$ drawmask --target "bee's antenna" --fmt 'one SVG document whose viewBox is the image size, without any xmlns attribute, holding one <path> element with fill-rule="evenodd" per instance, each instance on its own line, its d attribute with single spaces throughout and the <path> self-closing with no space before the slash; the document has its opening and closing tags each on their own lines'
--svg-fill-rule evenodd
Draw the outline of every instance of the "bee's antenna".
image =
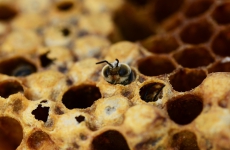
<svg viewBox="0 0 230 150">
<path fill-rule="evenodd" d="M 118 67 L 119 61 L 118 59 L 114 59 L 118 62 L 117 63 L 116 67 Z"/>
<path fill-rule="evenodd" d="M 112 64 L 105 60 L 95 63 L 97 64 L 106 63 L 112 67 L 113 69 L 113 65 Z"/>
</svg>

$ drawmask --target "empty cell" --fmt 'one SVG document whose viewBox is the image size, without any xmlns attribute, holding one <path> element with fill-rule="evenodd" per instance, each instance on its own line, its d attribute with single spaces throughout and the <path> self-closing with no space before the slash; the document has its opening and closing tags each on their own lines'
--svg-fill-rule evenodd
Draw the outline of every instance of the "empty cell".
<svg viewBox="0 0 230 150">
<path fill-rule="evenodd" d="M 196 87 L 199 86 L 206 77 L 207 75 L 205 71 L 201 69 L 190 69 L 182 68 L 180 69 L 179 69 L 173 74 L 169 77 L 170 83 L 172 85 L 173 89 L 179 92 L 183 92 L 191 90 Z"/>
<path fill-rule="evenodd" d="M 101 98 L 101 94 L 99 90 L 95 85 L 90 85 L 85 84 L 70 88 L 68 91 L 66 91 L 62 98 L 62 101 L 65 106 L 69 109 L 80 108 L 86 108 L 91 106 L 94 102 L 100 98 Z"/>
<path fill-rule="evenodd" d="M 193 68 L 201 67 L 202 66 L 206 66 L 213 62 L 214 62 L 215 59 L 214 58 L 208 49 L 204 47 L 200 47 L 196 46 L 197 47 L 192 47 L 186 48 L 173 54 L 173 56 L 178 63 L 184 67 Z"/>
<path fill-rule="evenodd" d="M 184 0 L 156 0 L 155 4 L 153 17 L 157 20 L 156 21 L 160 22 L 164 20 L 170 16 L 171 15 L 180 10 L 180 9 L 184 2 Z"/>
<path fill-rule="evenodd" d="M 173 149 L 184 150 L 200 150 L 200 148 L 198 146 L 196 135 L 192 132 L 188 130 L 184 130 L 182 131 L 181 131 L 177 133 L 172 136 L 171 146 Z"/>
<path fill-rule="evenodd" d="M 141 73 L 147 76 L 156 76 L 171 73 L 176 67 L 176 66 L 168 56 L 162 56 L 158 55 L 160 56 L 149 56 L 138 60 L 138 69 L 140 72 Z"/>
<path fill-rule="evenodd" d="M 225 58 L 214 63 L 208 68 L 208 72 L 210 73 L 215 72 L 230 72 L 230 58 L 228 57 Z"/>
<path fill-rule="evenodd" d="M 212 24 L 208 22 L 205 20 L 197 20 L 196 22 L 192 22 L 188 24 L 181 30 L 180 35 L 181 38 L 184 43 L 195 44 L 199 44 L 203 43 L 208 42 L 211 37 L 213 32 L 213 28 Z"/>
<path fill-rule="evenodd" d="M 160 54 L 163 53 L 169 53 L 176 50 L 179 46 L 179 44 L 175 38 L 171 36 L 154 36 L 152 37 L 151 37 L 141 42 L 142 46 L 146 48 L 149 52 L 154 53 Z"/>
<path fill-rule="evenodd" d="M 215 54 L 222 56 L 230 56 L 230 28 L 227 28 L 223 30 L 219 32 L 219 33 L 214 39 L 212 42 L 212 49 Z"/>
<path fill-rule="evenodd" d="M 17 77 L 22 76 L 26 76 L 31 74 L 35 72 L 36 72 L 37 69 L 36 66 L 27 60 L 21 57 L 17 57 L 15 58 L 7 59 L 3 61 L 0 62 L 0 73 L 5 74 L 11 76 L 15 76 Z"/>
<path fill-rule="evenodd" d="M 8 98 L 10 95 L 15 94 L 19 92 L 23 93 L 24 92 L 23 88 L 20 83 L 14 80 L 8 80 L 0 82 L 0 96 L 4 98 Z"/>
<path fill-rule="evenodd" d="M 230 22 L 230 16 L 229 18 L 230 14 L 230 3 L 228 2 L 226 2 L 217 7 L 216 8 L 212 14 L 213 19 L 219 24 L 224 24 L 222 25 L 229 24 Z"/>
<path fill-rule="evenodd" d="M 124 138 L 122 134 L 117 131 L 113 130 L 109 130 L 95 137 L 92 142 L 92 150 L 129 150 L 129 148 L 125 138 Z"/>
<path fill-rule="evenodd" d="M 190 2 L 192 3 L 190 4 L 189 4 L 185 11 L 185 16 L 189 18 L 197 17 L 197 16 L 201 15 L 209 10 L 210 6 L 213 4 L 213 0 L 195 0 Z"/>
<path fill-rule="evenodd" d="M 5 4 L 1 4 L 0 7 L 0 21 L 9 21 L 16 17 L 18 13 L 18 11 L 13 7 L 11 6 L 13 5 Z"/>
<path fill-rule="evenodd" d="M 20 144 L 23 138 L 23 129 L 19 122 L 16 120 L 12 118 L 8 117 L 0 117 L 0 149 L 3 150 L 12 150 L 17 149 L 17 148 Z"/>
<path fill-rule="evenodd" d="M 203 108 L 203 102 L 201 98 L 199 96 L 190 94 L 185 94 L 187 95 L 181 95 L 177 97 L 173 98 L 167 102 L 167 111 L 170 118 L 172 120 L 176 123 L 181 125 L 185 125 L 191 123 L 201 112 Z"/>
</svg>

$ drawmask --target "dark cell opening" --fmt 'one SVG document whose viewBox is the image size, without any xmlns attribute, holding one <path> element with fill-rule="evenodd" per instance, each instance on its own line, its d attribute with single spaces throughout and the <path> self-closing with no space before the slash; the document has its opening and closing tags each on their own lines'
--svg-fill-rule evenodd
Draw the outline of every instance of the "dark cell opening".
<svg viewBox="0 0 230 150">
<path fill-rule="evenodd" d="M 86 85 L 81 85 L 74 87 L 70 88 L 63 96 L 62 101 L 65 106 L 69 109 L 80 108 L 86 108 L 91 106 L 97 99 L 101 98 L 101 94 L 99 90 L 100 89 L 93 85 L 89 85 L 85 84 Z"/>
<path fill-rule="evenodd" d="M 0 117 L 0 148 L 3 150 L 12 150 L 17 149 L 17 148 L 20 144 L 23 138 L 23 129 L 19 122 L 16 120 L 12 118 L 8 117 Z"/>
<path fill-rule="evenodd" d="M 212 65 L 209 69 L 208 67 L 208 71 L 209 73 L 218 72 L 230 72 L 230 61 L 226 61 L 222 62 L 223 61 L 219 61 L 213 64 Z"/>
<path fill-rule="evenodd" d="M 145 5 L 150 1 L 152 0 L 127 0 L 125 1 L 129 2 L 138 6 L 142 6 Z"/>
<path fill-rule="evenodd" d="M 167 102 L 167 111 L 170 118 L 172 120 L 176 123 L 181 125 L 185 125 L 191 123 L 201 112 L 203 108 L 203 103 L 201 98 L 195 95 L 189 94 L 180 96 L 177 97 L 172 99 Z"/>
<path fill-rule="evenodd" d="M 1 4 L 0 7 L 0 21 L 9 21 L 13 19 L 18 13 L 16 9 L 9 5 Z"/>
<path fill-rule="evenodd" d="M 169 53 L 176 50 L 179 46 L 178 42 L 177 41 L 174 37 L 169 36 L 153 37 L 155 36 L 151 37 L 141 42 L 141 43 L 143 46 L 144 47 L 149 51 L 153 53 L 161 54 L 162 53 Z"/>
<path fill-rule="evenodd" d="M 40 54 L 39 60 L 40 58 L 41 66 L 43 67 L 47 67 L 53 63 L 53 60 L 47 57 L 47 56 L 49 52 L 46 53 L 41 55 Z"/>
<path fill-rule="evenodd" d="M 85 117 L 81 115 L 74 118 L 76 119 L 78 123 L 82 123 L 80 122 L 85 121 Z"/>
<path fill-rule="evenodd" d="M 172 139 L 171 146 L 173 149 L 184 150 L 200 150 L 198 146 L 197 141 L 196 135 L 192 132 L 187 130 L 183 130 L 185 131 L 182 131 L 173 135 Z"/>
<path fill-rule="evenodd" d="M 43 145 L 45 142 L 52 142 L 51 141 L 51 140 L 48 134 L 42 131 L 37 131 L 33 133 L 29 136 L 29 137 L 27 141 L 28 146 L 32 149 L 40 149 Z M 52 143 L 48 143 L 50 144 Z"/>
<path fill-rule="evenodd" d="M 215 59 L 214 58 L 209 51 L 209 50 L 204 47 L 189 47 L 191 48 L 186 48 L 181 51 L 176 52 L 173 56 L 178 63 L 184 67 L 191 68 L 195 68 L 203 66 L 206 66 L 213 62 L 214 62 Z M 195 57 L 195 61 L 194 59 Z"/>
<path fill-rule="evenodd" d="M 230 14 L 230 3 L 228 2 L 229 3 L 224 3 L 216 8 L 213 13 L 212 16 L 215 21 L 219 24 L 229 24 L 230 22 L 230 16 L 229 18 Z"/>
<path fill-rule="evenodd" d="M 46 122 L 48 118 L 49 112 L 49 107 L 42 107 L 42 106 L 40 103 L 36 109 L 32 111 L 32 113 L 35 117 L 37 120 L 42 120 L 40 121 Z"/>
<path fill-rule="evenodd" d="M 126 7 L 123 7 L 114 14 L 113 21 L 116 27 L 118 28 L 119 32 L 124 40 L 133 41 L 143 40 L 144 39 L 153 34 L 152 30 L 148 27 L 147 27 L 146 23 L 136 19 L 136 18 L 134 15 L 135 12 L 132 11 L 135 11 Z"/>
<path fill-rule="evenodd" d="M 189 18 L 197 17 L 198 16 L 206 12 L 210 7 L 213 3 L 213 0 L 193 0 L 195 1 L 191 1 L 191 5 L 190 3 L 185 12 L 185 15 Z"/>
<path fill-rule="evenodd" d="M 125 138 L 122 135 L 122 134 L 117 131 L 112 130 L 108 130 L 110 131 L 107 131 L 99 135 L 93 139 L 92 144 L 92 149 L 95 150 L 129 150 L 129 148 Z"/>
<path fill-rule="evenodd" d="M 214 53 L 221 56 L 230 56 L 230 48 L 229 50 L 230 46 L 230 28 L 226 28 L 226 29 L 221 31 L 214 39 L 212 43 L 212 48 Z"/>
<path fill-rule="evenodd" d="M 183 28 L 180 34 L 180 36 L 183 42 L 191 44 L 199 44 L 204 43 L 208 41 L 209 41 L 210 37 L 211 37 L 213 32 L 213 28 L 211 24 L 206 21 L 200 20 L 196 22 L 192 22 L 188 24 L 188 25 Z"/>
<path fill-rule="evenodd" d="M 7 98 L 11 95 L 19 92 L 23 93 L 24 92 L 23 88 L 20 83 L 14 80 L 5 80 L 7 81 L 0 82 L 0 96 L 6 98 Z"/>
<path fill-rule="evenodd" d="M 63 1 L 59 3 L 58 2 L 57 6 L 56 6 L 59 11 L 67 11 L 73 8 L 74 5 L 73 2 L 69 1 Z"/>
<path fill-rule="evenodd" d="M 201 69 L 184 69 L 186 68 L 177 70 L 177 72 L 169 77 L 170 83 L 172 85 L 173 89 L 179 92 L 183 92 L 191 90 L 196 87 L 199 86 L 206 77 L 207 76 L 205 71 Z"/>
<path fill-rule="evenodd" d="M 34 65 L 25 59 L 20 57 L 16 57 L 18 58 L 13 58 L 5 60 L 1 62 L 0 63 L 0 73 L 5 74 L 11 76 L 17 76 L 15 77 L 25 76 L 29 75 L 35 72 L 36 72 L 37 69 L 36 69 L 35 65 Z"/>
<path fill-rule="evenodd" d="M 145 101 L 146 102 L 152 102 L 156 101 L 161 98 L 162 98 L 163 94 L 163 89 L 165 85 L 161 83 L 149 83 L 151 84 L 147 84 L 142 87 L 141 88 L 139 93 L 141 97 L 141 99 Z"/>
<path fill-rule="evenodd" d="M 143 58 L 138 61 L 138 69 L 140 72 L 141 73 L 147 76 L 157 76 L 159 75 L 171 73 L 176 67 L 174 63 L 172 61 L 168 56 L 151 56 Z"/>
<path fill-rule="evenodd" d="M 63 36 L 67 36 L 70 35 L 71 31 L 67 28 L 63 28 L 61 31 L 63 35 Z"/>
<path fill-rule="evenodd" d="M 156 0 L 154 10 L 154 15 L 153 13 L 155 20 L 156 18 L 156 21 L 160 22 L 167 18 L 171 15 L 178 11 L 180 9 L 184 2 L 184 0 Z"/>
</svg>

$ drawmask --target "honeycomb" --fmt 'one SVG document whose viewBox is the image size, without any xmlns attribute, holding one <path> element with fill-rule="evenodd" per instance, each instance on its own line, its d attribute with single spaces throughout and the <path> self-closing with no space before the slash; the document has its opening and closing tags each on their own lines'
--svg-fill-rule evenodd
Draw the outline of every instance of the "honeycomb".
<svg viewBox="0 0 230 150">
<path fill-rule="evenodd" d="M 224 0 L 102 0 L 0 0 L 0 150 L 133 150 L 230 150 L 230 92 L 229 88 L 230 82 L 230 19 L 230 0 Z M 102 70 L 105 64 L 95 64 L 103 60 L 116 64 L 116 59 L 130 66 L 133 78 L 127 85 L 108 83 Z"/>
</svg>

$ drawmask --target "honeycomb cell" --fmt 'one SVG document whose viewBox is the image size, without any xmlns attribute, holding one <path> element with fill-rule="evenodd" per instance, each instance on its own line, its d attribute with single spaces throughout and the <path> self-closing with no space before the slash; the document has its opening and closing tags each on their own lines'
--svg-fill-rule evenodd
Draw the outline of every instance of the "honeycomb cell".
<svg viewBox="0 0 230 150">
<path fill-rule="evenodd" d="M 214 53 L 221 56 L 230 56 L 230 49 L 229 51 L 230 43 L 230 27 L 227 28 L 221 31 L 220 32 L 214 39 L 212 42 L 212 48 Z"/>
<path fill-rule="evenodd" d="M 171 147 L 174 149 L 183 150 L 187 149 L 185 150 L 200 150 L 200 148 L 198 146 L 196 135 L 192 132 L 188 130 L 184 130 L 180 132 L 173 135 L 172 140 Z"/>
<path fill-rule="evenodd" d="M 42 106 L 40 103 L 36 109 L 32 111 L 33 116 L 34 115 L 37 120 L 42 120 L 40 121 L 46 122 L 48 118 L 49 114 L 49 107 L 42 107 Z"/>
<path fill-rule="evenodd" d="M 97 99 L 101 98 L 101 94 L 99 90 L 95 85 L 91 85 L 83 84 L 84 85 L 80 85 L 75 87 L 70 88 L 68 91 L 67 90 L 63 96 L 62 101 L 65 106 L 69 109 L 80 108 L 86 108 L 91 106 Z"/>
<path fill-rule="evenodd" d="M 189 18 L 197 17 L 198 16 L 206 12 L 207 10 L 208 12 L 208 10 L 213 3 L 213 0 L 195 0 L 190 2 L 192 2 L 192 3 L 188 5 L 188 6 L 185 11 L 185 16 Z"/>
<path fill-rule="evenodd" d="M 74 5 L 72 1 L 61 1 L 63 2 L 59 2 L 56 6 L 59 11 L 64 11 L 62 12 L 68 11 L 72 9 Z"/>
<path fill-rule="evenodd" d="M 212 24 L 208 22 L 205 20 L 197 20 L 196 22 L 192 22 L 188 24 L 181 30 L 180 35 L 181 38 L 183 42 L 191 44 L 199 44 L 204 43 L 209 41 L 210 37 L 211 37 L 213 32 L 213 28 Z"/>
<path fill-rule="evenodd" d="M 36 72 L 37 68 L 36 70 L 35 64 L 34 66 L 32 63 L 25 59 L 20 57 L 16 57 L 18 58 L 13 58 L 5 60 L 1 62 L 0 63 L 0 73 L 5 74 L 11 76 L 17 76 L 15 77 L 25 76 L 29 75 L 35 72 Z"/>
<path fill-rule="evenodd" d="M 157 100 L 162 98 L 163 94 L 163 89 L 165 85 L 161 83 L 150 83 L 148 84 L 147 84 L 140 88 L 140 92 L 139 93 L 141 97 L 141 99 L 145 101 L 146 102 L 152 102 L 157 101 Z"/>
<path fill-rule="evenodd" d="M 209 73 L 218 72 L 230 72 L 230 58 L 229 57 L 225 57 L 227 58 L 220 60 L 222 61 L 218 61 L 211 65 L 209 69 L 208 67 L 208 71 Z"/>
<path fill-rule="evenodd" d="M 19 122 L 16 120 L 12 118 L 8 117 L 0 117 L 0 148 L 3 150 L 12 150 L 17 149 L 17 148 L 20 144 L 23 138 L 23 129 Z"/>
<path fill-rule="evenodd" d="M 114 14 L 113 21 L 116 27 L 117 28 L 119 29 L 119 33 L 121 34 L 123 39 L 126 40 L 131 41 L 135 41 L 142 40 L 148 37 L 153 34 L 152 30 L 148 27 L 142 22 L 137 20 L 133 14 L 134 12 L 130 12 L 135 10 L 131 10 L 128 8 L 124 7 L 119 10 Z M 111 39 L 112 41 L 114 40 L 112 39 Z"/>
<path fill-rule="evenodd" d="M 201 67 L 202 66 L 206 66 L 215 61 L 214 56 L 212 56 L 209 50 L 204 47 L 189 47 L 187 48 L 186 48 L 173 54 L 173 56 L 178 63 L 184 67 L 193 68 Z M 195 61 L 194 59 L 195 57 Z"/>
<path fill-rule="evenodd" d="M 99 135 L 93 139 L 92 144 L 92 149 L 95 150 L 129 150 L 129 148 L 125 138 L 124 138 L 122 134 L 117 131 L 113 130 L 109 130 Z"/>
<path fill-rule="evenodd" d="M 9 21 L 16 17 L 18 13 L 16 9 L 10 5 L 8 4 L 0 4 L 0 21 Z"/>
<path fill-rule="evenodd" d="M 183 92 L 191 90 L 201 84 L 204 79 L 205 79 L 207 75 L 205 71 L 201 69 L 188 69 L 182 68 L 178 70 L 177 71 L 177 72 L 169 77 L 170 83 L 172 85 L 173 89 L 179 92 Z"/>
<path fill-rule="evenodd" d="M 172 99 L 167 102 L 167 111 L 170 118 L 172 120 L 176 123 L 181 125 L 185 125 L 191 123 L 201 112 L 203 108 L 203 103 L 201 98 L 195 95 L 190 94 L 186 94 L 186 95 L 179 96 Z"/>
<path fill-rule="evenodd" d="M 139 60 L 138 61 L 138 69 L 140 72 L 141 73 L 147 76 L 157 76 L 159 75 L 171 73 L 176 67 L 176 66 L 168 56 L 162 56 L 158 55 L 160 56 L 150 56 L 143 58 Z"/>
<path fill-rule="evenodd" d="M 171 36 L 157 36 L 159 37 L 154 36 L 149 38 L 148 39 L 141 42 L 142 46 L 146 48 L 149 52 L 158 54 L 165 53 L 169 53 L 176 50 L 179 46 L 179 44 L 175 38 Z"/>
<path fill-rule="evenodd" d="M 227 3 L 224 3 L 217 7 L 214 11 L 212 15 L 213 19 L 219 24 L 224 24 L 222 25 L 229 24 L 230 22 L 230 16 L 229 18 L 230 14 L 230 4 L 229 2 L 225 2 Z"/>
<path fill-rule="evenodd" d="M 1 88 L 0 92 L 0 96 L 4 98 L 7 98 L 11 95 L 19 92 L 23 93 L 24 92 L 23 88 L 20 83 L 14 80 L 8 80 L 0 82 L 0 90 Z"/>
<path fill-rule="evenodd" d="M 48 149 L 53 147 L 48 146 L 54 143 L 53 142 L 50 138 L 48 134 L 42 131 L 36 131 L 30 135 L 27 141 L 27 145 L 28 143 L 29 148 L 34 149 L 43 149 L 45 148 Z"/>
<path fill-rule="evenodd" d="M 153 15 L 156 20 L 156 21 L 160 22 L 167 18 L 171 15 L 178 11 L 180 9 L 184 2 L 184 0 L 173 0 L 175 1 L 169 0 L 156 0 L 154 9 L 154 13 Z"/>
</svg>

